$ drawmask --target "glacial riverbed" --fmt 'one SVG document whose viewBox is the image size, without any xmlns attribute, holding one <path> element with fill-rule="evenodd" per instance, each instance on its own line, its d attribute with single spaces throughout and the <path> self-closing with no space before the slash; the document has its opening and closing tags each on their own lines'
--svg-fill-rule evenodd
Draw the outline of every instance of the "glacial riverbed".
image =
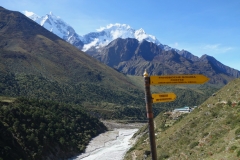
<svg viewBox="0 0 240 160">
<path fill-rule="evenodd" d="M 134 133 L 136 133 L 138 129 L 114 129 L 116 130 L 106 132 L 100 135 L 93 139 L 87 147 L 86 152 L 78 156 L 73 158 L 72 160 L 122 160 L 124 156 L 127 151 L 132 145 L 133 144 L 131 138 L 132 137 Z"/>
<path fill-rule="evenodd" d="M 134 143 L 136 139 L 132 139 L 132 136 L 137 132 L 140 127 L 144 125 L 144 123 L 125 124 L 121 124 L 113 122 L 107 122 L 109 121 L 105 122 L 104 123 L 110 130 L 92 139 L 86 149 L 85 153 L 82 154 L 78 156 L 72 158 L 69 160 L 122 160 L 124 157 L 126 153 Z"/>
</svg>

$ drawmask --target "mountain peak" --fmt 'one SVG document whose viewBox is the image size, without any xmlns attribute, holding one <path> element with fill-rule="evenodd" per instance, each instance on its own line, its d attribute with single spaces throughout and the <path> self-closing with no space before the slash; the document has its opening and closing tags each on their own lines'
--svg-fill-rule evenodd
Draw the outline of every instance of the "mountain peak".
<svg viewBox="0 0 240 160">
<path fill-rule="evenodd" d="M 46 16 L 51 17 L 53 19 L 57 20 L 61 20 L 62 21 L 60 17 L 55 15 L 54 15 L 52 11 L 50 11 L 48 15 L 47 13 Z"/>
<path fill-rule="evenodd" d="M 132 28 L 128 25 L 126 24 L 114 23 L 116 24 L 109 24 L 105 27 L 101 27 L 98 29 L 96 30 L 99 32 L 106 30 L 114 30 L 119 29 L 123 29 L 127 30 Z"/>
<path fill-rule="evenodd" d="M 89 49 L 93 47 L 96 48 L 102 47 L 107 45 L 112 41 L 118 38 L 126 39 L 129 38 L 134 38 L 141 42 L 141 41 L 145 40 L 149 42 L 152 42 L 158 45 L 161 43 L 155 38 L 157 37 L 148 34 L 141 28 L 138 30 L 136 30 L 130 27 L 129 25 L 125 24 L 116 23 L 114 24 L 110 24 L 105 27 L 101 27 L 100 29 L 97 29 L 97 32 L 92 32 L 83 36 L 84 41 L 85 45 L 83 49 L 83 51 L 87 51 Z"/>
<path fill-rule="evenodd" d="M 158 45 L 162 45 L 161 44 L 157 39 L 155 36 L 148 34 L 141 28 L 137 30 L 134 29 L 129 26 L 131 25 L 117 23 L 113 24 L 109 24 L 105 27 L 100 27 L 96 32 L 92 32 L 85 35 L 83 37 L 77 34 L 72 27 L 63 21 L 60 17 L 56 16 L 51 12 L 41 17 L 37 15 L 32 12 L 26 11 L 24 11 L 23 14 L 36 22 L 61 38 L 74 45 L 78 48 L 84 51 L 86 51 L 93 47 L 93 48 L 97 49 L 100 47 L 106 46 L 107 45 L 112 41 L 118 38 L 126 39 L 127 38 L 134 38 L 141 42 L 144 40 L 154 43 Z"/>
<path fill-rule="evenodd" d="M 41 17 L 36 14 L 32 12 L 28 11 L 27 12 L 26 10 L 22 12 L 24 15 L 33 20 L 36 21 Z"/>
<path fill-rule="evenodd" d="M 27 11 L 23 11 L 24 14 L 28 17 L 34 15 L 35 15 L 35 13 Z"/>
<path fill-rule="evenodd" d="M 135 32 L 137 33 L 135 34 L 146 34 L 144 30 L 141 28 Z"/>
<path fill-rule="evenodd" d="M 82 37 L 78 35 L 72 27 L 65 22 L 58 16 L 56 16 L 51 12 L 41 17 L 32 12 L 26 11 L 24 11 L 23 14 L 29 18 L 36 22 L 45 28 L 71 44 L 75 45 L 77 48 L 81 49 L 83 45 L 82 41 Z"/>
</svg>

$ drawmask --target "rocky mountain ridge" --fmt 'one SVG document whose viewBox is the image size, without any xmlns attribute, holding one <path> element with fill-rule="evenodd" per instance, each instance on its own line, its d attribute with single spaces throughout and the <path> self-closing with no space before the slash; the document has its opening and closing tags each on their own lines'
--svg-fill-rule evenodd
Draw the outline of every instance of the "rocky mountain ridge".
<svg viewBox="0 0 240 160">
<path fill-rule="evenodd" d="M 140 42 L 135 39 L 127 38 L 129 39 L 122 39 L 118 38 L 106 46 L 97 51 L 92 51 L 90 54 L 97 59 L 102 62 L 112 67 L 125 74 L 136 75 L 142 75 L 142 74 L 146 68 L 151 75 L 176 74 L 203 74 L 207 76 L 211 79 L 210 82 L 214 84 L 225 84 L 231 80 L 240 76 L 240 71 L 231 68 L 225 65 L 218 61 L 213 57 L 205 55 L 199 58 L 186 51 L 182 51 L 179 53 L 174 50 L 167 50 L 162 49 L 155 44 L 151 42 L 145 41 Z"/>
<path fill-rule="evenodd" d="M 45 28 L 51 32 L 55 34 L 66 41 L 80 49 L 82 49 L 83 45 L 84 45 L 82 41 L 83 41 L 83 37 L 77 34 L 73 28 L 70 25 L 63 21 L 60 17 L 56 16 L 51 12 L 42 17 L 32 12 L 27 11 L 23 11 L 23 14 Z"/>
<path fill-rule="evenodd" d="M 111 68 L 99 62 L 95 59 L 66 42 L 54 34 L 42 27 L 19 12 L 10 11 L 0 7 L 0 67 L 0 94 L 11 96 L 27 96 L 31 97 L 62 101 L 70 101 L 73 103 L 80 103 L 91 100 L 91 102 L 98 102 L 108 99 L 110 103 L 116 100 L 120 100 L 122 98 L 112 98 L 115 96 L 120 97 L 122 96 L 130 98 L 135 93 L 129 93 L 129 97 L 126 90 L 121 88 L 129 88 L 132 92 L 136 89 L 140 93 L 141 93 L 127 77 Z M 139 97 L 135 96 L 132 100 Z M 134 101 L 138 103 L 140 101 Z"/>
<path fill-rule="evenodd" d="M 122 39 L 130 38 L 134 38 L 141 42 L 141 41 L 145 40 L 157 44 L 161 48 L 165 50 L 167 50 L 174 49 L 166 45 L 161 44 L 157 38 L 155 36 L 147 34 L 142 28 L 136 30 L 130 27 L 129 25 L 116 23 L 114 24 L 110 24 L 105 27 L 98 28 L 96 32 L 91 32 L 82 36 L 78 35 L 72 27 L 61 19 L 61 18 L 56 16 L 51 12 L 41 17 L 32 12 L 26 11 L 22 13 L 29 18 L 36 22 L 53 33 L 57 35 L 61 38 L 72 44 L 81 50 L 86 51 L 90 49 L 97 49 L 103 47 L 107 45 L 112 41 L 118 38 L 124 38 Z"/>
<path fill-rule="evenodd" d="M 218 61 L 213 56 L 204 55 L 200 58 L 185 50 L 179 50 L 160 43 L 156 37 L 145 33 L 143 29 L 136 30 L 125 24 L 111 24 L 101 28 L 94 32 L 89 33 L 80 37 L 69 24 L 68 25 L 62 20 L 51 13 L 40 18 L 31 12 L 25 12 L 25 15 L 37 22 L 42 26 L 59 36 L 79 49 L 84 51 L 93 57 L 125 74 L 137 75 L 141 75 L 145 69 L 148 69 L 151 74 L 192 74 L 196 73 L 201 74 L 205 74 L 211 78 L 211 83 L 218 83 L 225 84 L 232 79 L 240 76 L 240 72 L 237 70 L 227 66 Z"/>
</svg>

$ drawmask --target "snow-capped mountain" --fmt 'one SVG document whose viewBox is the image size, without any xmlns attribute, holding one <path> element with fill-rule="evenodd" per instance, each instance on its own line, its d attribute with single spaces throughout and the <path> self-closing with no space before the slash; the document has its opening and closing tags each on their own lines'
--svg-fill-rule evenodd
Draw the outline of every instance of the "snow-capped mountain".
<svg viewBox="0 0 240 160">
<path fill-rule="evenodd" d="M 91 32 L 87 34 L 82 36 L 78 35 L 72 27 L 65 22 L 59 17 L 55 16 L 52 12 L 41 17 L 32 12 L 26 11 L 24 11 L 23 14 L 47 29 L 76 47 L 88 53 L 92 52 L 92 50 L 97 51 L 98 49 L 108 45 L 109 43 L 118 38 L 126 39 L 127 38 L 132 38 L 137 39 L 140 43 L 144 40 L 151 42 L 155 44 L 161 49 L 166 51 L 173 50 L 180 54 L 182 54 L 182 56 L 186 56 L 179 50 L 174 48 L 169 47 L 171 46 L 161 44 L 158 39 L 154 36 L 146 33 L 142 28 L 136 30 L 130 27 L 129 25 L 116 23 L 117 24 L 110 24 L 105 27 L 98 28 L 96 32 Z M 189 53 L 188 56 L 189 58 Z"/>
<path fill-rule="evenodd" d="M 41 17 L 31 12 L 24 11 L 24 14 L 39 24 L 68 42 L 104 63 L 114 68 L 123 73 L 137 75 L 141 75 L 146 68 L 151 68 L 151 74 L 157 74 L 167 73 L 171 74 L 176 73 L 206 73 L 209 77 L 216 75 L 222 74 L 225 76 L 215 77 L 216 82 L 220 79 L 224 83 L 230 80 L 223 77 L 240 77 L 240 72 L 222 64 L 213 58 L 206 55 L 200 58 L 185 50 L 180 50 L 161 44 L 155 36 L 147 34 L 143 29 L 136 30 L 125 24 L 110 24 L 105 27 L 102 27 L 95 32 L 92 32 L 82 36 L 77 34 L 72 27 L 56 16 L 51 13 Z M 161 70 L 165 68 L 165 71 Z"/>
<path fill-rule="evenodd" d="M 105 27 L 101 27 L 100 29 L 97 29 L 97 32 L 92 32 L 83 36 L 83 40 L 84 44 L 83 51 L 86 51 L 92 47 L 97 48 L 105 46 L 111 42 L 112 41 L 118 38 L 126 39 L 127 38 L 134 38 L 138 40 L 140 42 L 143 40 L 148 40 L 146 41 L 152 42 L 158 45 L 162 44 L 157 40 L 157 38 L 156 37 L 145 33 L 145 32 L 142 28 L 138 30 L 136 30 L 130 27 L 129 25 L 116 23 L 117 24 L 110 24 Z"/>
<path fill-rule="evenodd" d="M 26 11 L 24 11 L 23 14 L 29 18 L 36 22 L 45 28 L 71 44 L 72 44 L 80 49 L 83 47 L 83 43 L 82 42 L 83 38 L 75 32 L 75 30 L 69 25 L 62 20 L 60 19 L 62 18 L 55 16 L 51 11 L 49 14 L 45 14 L 47 15 L 41 17 L 36 14 L 32 12 Z"/>
<path fill-rule="evenodd" d="M 99 49 L 97 48 L 105 46 L 107 45 L 112 41 L 118 38 L 126 39 L 127 38 L 134 38 L 138 40 L 140 42 L 143 40 L 157 44 L 161 48 L 165 50 L 171 50 L 172 48 L 166 45 L 162 45 L 155 36 L 147 34 L 142 28 L 136 30 L 130 27 L 129 25 L 116 23 L 117 24 L 110 24 L 105 27 L 98 28 L 96 32 L 92 32 L 82 36 L 78 35 L 72 27 L 66 23 L 59 17 L 55 16 L 52 12 L 41 17 L 36 14 L 32 12 L 26 11 L 24 11 L 23 14 L 47 29 L 57 35 L 61 38 L 72 44 L 80 49 L 84 51 L 86 51 L 92 48 Z"/>
</svg>

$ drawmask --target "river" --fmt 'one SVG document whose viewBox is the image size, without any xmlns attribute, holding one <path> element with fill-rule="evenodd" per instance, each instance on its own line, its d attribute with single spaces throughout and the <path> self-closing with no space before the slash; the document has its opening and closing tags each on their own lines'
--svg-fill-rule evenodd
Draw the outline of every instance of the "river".
<svg viewBox="0 0 240 160">
<path fill-rule="evenodd" d="M 124 158 L 125 154 L 130 147 L 131 147 L 133 143 L 133 139 L 132 141 L 131 138 L 138 130 L 139 129 L 129 129 L 117 128 L 112 131 L 108 131 L 92 139 L 86 149 L 85 153 L 71 159 L 69 160 L 121 160 Z"/>
</svg>

